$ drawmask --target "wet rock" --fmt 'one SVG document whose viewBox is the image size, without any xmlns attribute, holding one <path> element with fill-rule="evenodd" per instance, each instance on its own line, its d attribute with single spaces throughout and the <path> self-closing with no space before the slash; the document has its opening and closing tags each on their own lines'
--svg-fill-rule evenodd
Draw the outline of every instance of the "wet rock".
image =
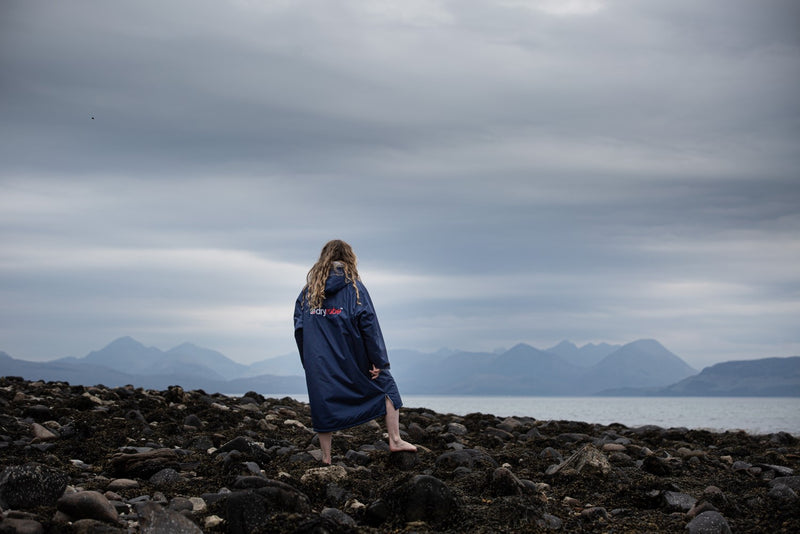
<svg viewBox="0 0 800 534">
<path fill-rule="evenodd" d="M 44 534 L 45 530 L 42 524 L 35 520 L 9 517 L 0 520 L 0 533 L 6 534 Z"/>
<path fill-rule="evenodd" d="M 703 501 L 695 504 L 686 514 L 689 519 L 693 518 L 702 513 L 708 511 L 718 511 L 716 507 L 711 503 L 707 501 Z"/>
<path fill-rule="evenodd" d="M 669 476 L 672 472 L 672 468 L 669 462 L 661 458 L 654 456 L 646 456 L 642 462 L 642 470 L 657 476 Z"/>
<path fill-rule="evenodd" d="M 697 501 L 696 499 L 689 495 L 684 493 L 672 491 L 664 491 L 661 495 L 662 505 L 667 511 L 682 512 L 687 512 L 692 509 Z"/>
<path fill-rule="evenodd" d="M 183 478 L 174 468 L 165 468 L 152 475 L 149 480 L 150 484 L 157 487 L 169 486 L 183 480 Z"/>
<path fill-rule="evenodd" d="M 202 428 L 203 424 L 201 419 L 195 414 L 190 414 L 185 417 L 183 421 L 184 425 L 195 428 Z"/>
<path fill-rule="evenodd" d="M 785 477 L 777 477 L 769 481 L 769 486 L 773 487 L 777 485 L 783 485 L 787 486 L 792 489 L 796 492 L 800 492 L 800 476 L 789 476 Z"/>
<path fill-rule="evenodd" d="M 389 463 L 393 466 L 402 471 L 408 471 L 414 469 L 419 463 L 418 453 L 413 452 L 401 451 L 399 452 L 394 452 L 390 453 Z"/>
<path fill-rule="evenodd" d="M 377 526 L 383 524 L 388 518 L 390 514 L 390 510 L 388 505 L 384 500 L 379 499 L 370 504 L 365 511 L 365 521 L 372 526 Z"/>
<path fill-rule="evenodd" d="M 689 534 L 731 534 L 731 528 L 726 520 L 719 512 L 709 511 L 700 514 L 689 522 L 686 527 Z"/>
<path fill-rule="evenodd" d="M 75 534 L 125 534 L 125 531 L 121 529 L 94 519 L 82 519 L 72 523 L 72 532 Z"/>
<path fill-rule="evenodd" d="M 754 465 L 764 470 L 768 470 L 774 472 L 778 476 L 792 476 L 794 473 L 794 469 L 784 466 L 775 465 L 771 464 L 766 464 L 760 463 Z"/>
<path fill-rule="evenodd" d="M 546 447 L 540 451 L 539 456 L 541 458 L 547 459 L 553 461 L 557 463 L 560 463 L 564 460 L 560 452 L 552 447 Z"/>
<path fill-rule="evenodd" d="M 456 511 L 457 503 L 449 487 L 442 481 L 432 476 L 426 475 L 417 475 L 392 493 L 390 507 L 398 512 L 405 522 L 422 521 L 433 523 L 438 523 L 446 520 L 450 515 Z"/>
<path fill-rule="evenodd" d="M 777 503 L 781 507 L 787 508 L 792 507 L 798 503 L 798 494 L 791 488 L 784 484 L 776 484 L 771 486 L 768 492 L 768 497 Z"/>
<path fill-rule="evenodd" d="M 467 428 L 462 423 L 452 422 L 447 425 L 447 431 L 452 434 L 456 436 L 465 436 L 468 432 Z"/>
<path fill-rule="evenodd" d="M 484 430 L 484 434 L 500 440 L 505 441 L 514 439 L 514 435 L 508 431 L 498 428 L 493 427 L 489 427 Z"/>
<path fill-rule="evenodd" d="M 134 489 L 140 487 L 139 482 L 132 479 L 120 478 L 112 480 L 106 487 L 106 490 L 115 492 L 130 489 Z"/>
<path fill-rule="evenodd" d="M 358 465 L 367 465 L 372 460 L 368 454 L 350 449 L 345 455 L 345 459 L 350 462 L 354 463 Z"/>
<path fill-rule="evenodd" d="M 110 469 L 113 474 L 120 477 L 148 478 L 165 468 L 180 469 L 177 453 L 171 449 L 154 449 L 156 450 L 134 453 L 118 453 L 112 456 L 110 460 Z"/>
<path fill-rule="evenodd" d="M 67 473 L 36 463 L 27 464 L 7 467 L 0 474 L 0 508 L 14 508 L 25 509 L 40 506 L 52 506 L 65 491 L 68 480 Z"/>
<path fill-rule="evenodd" d="M 344 512 L 338 509 L 329 507 L 323 509 L 320 514 L 321 517 L 337 524 L 349 527 L 355 527 L 357 524 L 353 518 Z"/>
<path fill-rule="evenodd" d="M 541 518 L 538 518 L 535 522 L 538 528 L 545 530 L 561 530 L 563 523 L 563 521 L 558 517 L 548 513 L 544 513 Z"/>
<path fill-rule="evenodd" d="M 427 431 L 417 423 L 412 423 L 408 426 L 407 431 L 412 441 L 417 442 L 423 442 L 427 441 L 428 435 Z"/>
<path fill-rule="evenodd" d="M 581 474 L 590 475 L 605 476 L 611 472 L 612 467 L 608 460 L 603 453 L 598 450 L 591 444 L 586 444 L 561 464 L 548 468 L 545 474 L 549 476 Z"/>
<path fill-rule="evenodd" d="M 165 508 L 160 505 L 153 502 L 148 502 L 137 505 L 136 510 L 139 516 L 140 526 L 140 532 L 143 534 L 203 534 L 202 529 L 188 518 L 179 512 Z"/>
<path fill-rule="evenodd" d="M 116 523 L 119 518 L 118 513 L 105 496 L 98 492 L 94 491 L 82 491 L 63 495 L 57 502 L 57 509 L 74 520 L 81 519 L 94 519 L 107 522 Z"/>
<path fill-rule="evenodd" d="M 459 450 L 449 451 L 444 453 L 437 458 L 436 463 L 437 468 L 448 470 L 453 470 L 458 467 L 466 467 L 471 469 L 476 466 L 485 467 L 498 467 L 497 461 L 484 452 L 474 449 L 463 449 Z"/>
<path fill-rule="evenodd" d="M 246 534 L 263 527 L 269 523 L 270 514 L 277 511 L 301 513 L 306 513 L 310 511 L 309 500 L 306 495 L 287 484 L 272 479 L 267 486 L 253 490 L 235 492 L 229 495 L 226 500 L 226 520 L 228 524 L 228 532 L 232 534 Z"/>
<path fill-rule="evenodd" d="M 595 507 L 590 507 L 583 510 L 580 513 L 581 518 L 586 521 L 593 521 L 601 519 L 606 520 L 609 518 L 607 510 L 603 507 L 593 506 Z"/>
<path fill-rule="evenodd" d="M 500 467 L 493 471 L 490 484 L 492 494 L 496 496 L 508 496 L 521 495 L 523 492 L 524 485 L 510 470 L 504 467 Z"/>
</svg>

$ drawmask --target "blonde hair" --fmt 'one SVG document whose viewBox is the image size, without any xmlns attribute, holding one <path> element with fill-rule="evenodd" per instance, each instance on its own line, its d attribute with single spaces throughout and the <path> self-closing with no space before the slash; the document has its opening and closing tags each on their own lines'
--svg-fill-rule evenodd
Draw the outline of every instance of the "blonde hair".
<svg viewBox="0 0 800 534">
<path fill-rule="evenodd" d="M 329 241 L 323 247 L 318 260 L 309 271 L 306 278 L 306 284 L 303 289 L 306 300 L 312 309 L 320 307 L 325 298 L 325 286 L 331 270 L 334 266 L 334 262 L 339 262 L 344 272 L 345 280 L 351 282 L 356 292 L 357 303 L 361 303 L 357 282 L 360 278 L 357 269 L 357 258 L 352 248 L 348 243 L 338 239 Z"/>
</svg>

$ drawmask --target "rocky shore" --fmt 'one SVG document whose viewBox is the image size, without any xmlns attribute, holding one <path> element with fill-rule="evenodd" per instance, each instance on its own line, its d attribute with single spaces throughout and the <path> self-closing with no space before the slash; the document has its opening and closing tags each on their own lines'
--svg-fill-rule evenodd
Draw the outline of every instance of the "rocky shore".
<svg viewBox="0 0 800 534">
<path fill-rule="evenodd" d="M 273 399 L 251 392 L 240 398 L 170 387 L 167 391 L 74 386 L 61 382 L 33 382 L 7 376 L 0 379 L 0 533 L 167 533 L 228 532 L 232 533 L 471 532 L 686 532 L 695 533 L 800 532 L 800 441 L 785 433 L 757 436 L 739 432 L 716 433 L 678 428 L 608 426 L 569 421 L 544 421 L 531 418 L 502 418 L 480 413 L 458 416 L 418 409 L 403 409 L 400 422 L 407 439 L 418 445 L 419 453 L 389 453 L 381 422 L 372 422 L 334 435 L 334 465 L 322 467 L 307 405 L 289 398 Z"/>
</svg>

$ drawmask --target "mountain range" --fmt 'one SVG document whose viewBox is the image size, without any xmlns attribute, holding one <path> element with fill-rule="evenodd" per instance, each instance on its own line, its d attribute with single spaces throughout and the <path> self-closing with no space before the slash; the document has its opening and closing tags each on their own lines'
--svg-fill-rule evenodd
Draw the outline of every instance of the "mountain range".
<svg viewBox="0 0 800 534">
<path fill-rule="evenodd" d="M 624 345 L 590 344 L 580 347 L 566 340 L 543 351 L 523 343 L 490 353 L 443 350 L 431 353 L 400 349 L 390 351 L 391 370 L 403 393 L 410 394 L 479 395 L 601 395 L 722 396 L 800 396 L 800 357 L 774 358 L 720 363 L 698 372 L 654 339 L 642 339 Z M 265 394 L 295 394 L 307 391 L 302 368 L 297 354 L 276 357 L 245 365 L 234 361 L 217 351 L 185 343 L 166 351 L 144 345 L 130 337 L 123 337 L 81 358 L 68 357 L 42 363 L 20 360 L 0 351 L 0 376 L 19 376 L 31 380 L 67 381 L 72 384 L 118 386 L 129 384 L 152 389 L 162 389 L 177 384 L 185 388 L 233 394 L 255 391 Z"/>
</svg>

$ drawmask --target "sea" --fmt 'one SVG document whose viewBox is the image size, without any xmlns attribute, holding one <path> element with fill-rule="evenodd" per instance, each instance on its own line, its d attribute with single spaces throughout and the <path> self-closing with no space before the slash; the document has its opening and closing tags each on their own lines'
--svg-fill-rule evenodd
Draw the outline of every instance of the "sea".
<svg viewBox="0 0 800 534">
<path fill-rule="evenodd" d="M 464 415 L 478 412 L 502 417 L 525 416 L 541 420 L 571 420 L 606 425 L 616 422 L 631 427 L 654 425 L 666 428 L 682 427 L 720 432 L 741 430 L 751 434 L 766 434 L 784 432 L 800 437 L 800 397 L 563 397 L 402 395 L 404 407 L 429 409 L 442 414 Z M 275 394 L 264 396 L 279 398 L 288 396 L 302 402 L 308 402 L 308 394 Z"/>
</svg>

